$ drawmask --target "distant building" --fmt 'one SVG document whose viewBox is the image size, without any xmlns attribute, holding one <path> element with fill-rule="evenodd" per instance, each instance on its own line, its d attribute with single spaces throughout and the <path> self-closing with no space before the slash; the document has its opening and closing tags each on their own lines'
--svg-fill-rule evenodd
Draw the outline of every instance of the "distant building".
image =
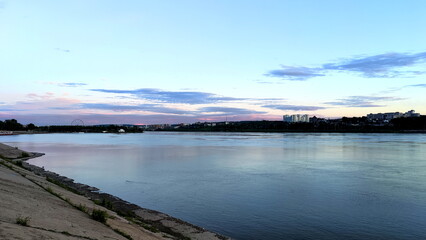
<svg viewBox="0 0 426 240">
<path fill-rule="evenodd" d="M 284 115 L 283 117 L 283 121 L 286 122 L 309 122 L 309 115 L 305 114 L 301 115 L 302 114 L 297 114 L 293 115 Z"/>
<path fill-rule="evenodd" d="M 371 113 L 367 115 L 367 117 L 369 120 L 384 121 L 389 121 L 395 118 L 398 118 L 403 116 L 403 114 L 399 112 L 395 112 L 391 113 L 377 113 L 375 114 Z"/>
<path fill-rule="evenodd" d="M 419 117 L 420 115 L 419 113 L 415 113 L 415 111 L 413 110 L 411 110 L 405 113 L 396 112 L 386 113 L 377 113 L 375 114 L 371 113 L 367 115 L 368 120 L 375 121 L 380 121 L 387 122 L 393 119 L 403 117 Z"/>
<path fill-rule="evenodd" d="M 292 116 L 290 115 L 284 115 L 283 117 L 283 121 L 286 122 L 292 122 Z"/>
<path fill-rule="evenodd" d="M 411 110 L 409 111 L 405 113 L 404 113 L 403 117 L 420 117 L 420 113 L 415 113 L 415 111 L 413 110 Z"/>
</svg>

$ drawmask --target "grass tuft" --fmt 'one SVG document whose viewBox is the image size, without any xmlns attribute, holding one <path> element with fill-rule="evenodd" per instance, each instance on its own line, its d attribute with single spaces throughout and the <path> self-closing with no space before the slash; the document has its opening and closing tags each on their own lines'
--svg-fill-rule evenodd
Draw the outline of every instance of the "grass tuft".
<svg viewBox="0 0 426 240">
<path fill-rule="evenodd" d="M 102 210 L 96 209 L 95 208 L 92 212 L 91 216 L 92 218 L 93 219 L 100 222 L 105 223 L 106 223 L 108 216 L 107 212 Z"/>
<path fill-rule="evenodd" d="M 64 184 L 59 181 L 49 177 L 46 177 L 46 180 L 65 189 L 79 195 L 82 195 L 82 193 L 75 189 Z"/>
<path fill-rule="evenodd" d="M 152 232 L 156 233 L 161 232 L 155 227 L 144 223 L 140 223 L 142 224 L 138 224 L 147 230 L 151 231 Z"/>
<path fill-rule="evenodd" d="M 23 226 L 28 226 L 30 219 L 30 217 L 26 217 L 18 216 L 16 219 L 16 223 Z"/>
<path fill-rule="evenodd" d="M 106 208 L 110 210 L 114 210 L 113 207 L 112 202 L 104 198 L 102 200 L 96 199 L 92 200 L 95 204 L 106 207 Z"/>
<path fill-rule="evenodd" d="M 102 201 L 102 206 L 104 206 L 108 209 L 112 210 L 113 208 L 111 201 L 104 199 Z"/>
<path fill-rule="evenodd" d="M 88 213 L 88 210 L 86 206 L 81 204 L 81 202 L 79 205 L 75 205 L 75 207 L 79 210 L 83 212 Z"/>
<path fill-rule="evenodd" d="M 54 194 L 54 193 L 51 187 L 47 187 L 46 190 L 47 191 L 52 194 Z"/>
<path fill-rule="evenodd" d="M 13 170 L 13 167 L 10 165 L 2 161 L 0 161 L 0 164 L 10 169 L 11 170 Z"/>
</svg>

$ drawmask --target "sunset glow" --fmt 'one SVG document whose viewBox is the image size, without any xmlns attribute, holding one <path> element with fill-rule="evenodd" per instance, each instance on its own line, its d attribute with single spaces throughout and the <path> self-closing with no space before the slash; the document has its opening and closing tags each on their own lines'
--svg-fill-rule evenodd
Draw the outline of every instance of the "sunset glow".
<svg viewBox="0 0 426 240">
<path fill-rule="evenodd" d="M 87 124 L 119 124 L 190 123 L 200 121 L 281 120 L 283 114 L 306 114 L 327 118 L 350 116 L 364 116 L 369 113 L 407 111 L 412 109 L 426 115 L 426 46 L 426 32 L 422 30 L 426 23 L 426 1 L 321 1 L 313 0 L 291 1 L 123 1 L 16 1 L 0 0 L 0 63 L 2 67 L 0 74 L 0 120 L 14 118 L 23 123 L 33 123 L 38 125 L 69 124 L 75 119 L 81 119 Z"/>
</svg>

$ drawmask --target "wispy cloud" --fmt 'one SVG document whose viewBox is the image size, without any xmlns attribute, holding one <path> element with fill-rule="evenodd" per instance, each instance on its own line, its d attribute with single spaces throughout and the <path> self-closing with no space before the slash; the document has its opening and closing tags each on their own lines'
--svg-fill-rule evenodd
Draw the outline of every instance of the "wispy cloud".
<svg viewBox="0 0 426 240">
<path fill-rule="evenodd" d="M 241 108 L 223 107 L 204 107 L 197 110 L 201 111 L 200 112 L 212 114 L 227 115 L 237 115 L 256 114 L 263 114 L 267 112 L 253 110 Z"/>
<path fill-rule="evenodd" d="M 74 106 L 74 107 L 79 108 L 97 110 L 104 110 L 118 112 L 140 111 L 144 111 L 153 112 L 159 114 L 168 114 L 191 115 L 193 116 L 198 115 L 213 115 L 217 116 L 228 115 L 237 115 L 258 114 L 262 114 L 267 113 L 262 111 L 257 111 L 243 108 L 221 107 L 204 107 L 194 110 L 182 110 L 174 108 L 166 107 L 156 104 L 150 104 L 128 105 L 122 105 L 99 103 L 82 103 Z"/>
<path fill-rule="evenodd" d="M 411 85 L 407 85 L 403 87 L 415 87 L 422 88 L 426 88 L 426 84 L 415 84 Z"/>
<path fill-rule="evenodd" d="M 78 87 L 85 86 L 88 84 L 84 83 L 73 82 L 69 82 L 67 83 L 60 83 L 57 85 L 64 87 Z"/>
<path fill-rule="evenodd" d="M 263 105 L 262 107 L 274 109 L 280 110 L 297 111 L 315 111 L 323 109 L 326 109 L 326 107 L 314 106 L 295 105 Z"/>
<path fill-rule="evenodd" d="M 43 94 L 31 93 L 27 94 L 26 97 L 31 99 L 32 101 L 37 100 L 48 100 L 54 98 L 54 93 L 50 92 L 47 92 Z"/>
<path fill-rule="evenodd" d="M 67 83 L 59 82 L 40 82 L 41 84 L 52 85 L 58 86 L 61 87 L 80 87 L 88 85 L 89 84 L 78 82 L 65 82 Z"/>
<path fill-rule="evenodd" d="M 85 125 L 106 124 L 144 124 L 167 123 L 180 123 L 182 122 L 187 123 L 199 121 L 201 119 L 191 116 L 180 116 L 182 115 L 167 116 L 160 114 L 148 114 L 144 115 L 132 114 L 62 114 L 14 114 L 0 113 L 0 119 L 8 119 L 15 118 L 20 122 L 25 124 L 29 123 L 33 123 L 40 126 L 45 125 L 70 125 L 74 119 L 81 119 Z"/>
<path fill-rule="evenodd" d="M 42 114 L 26 113 L 4 113 L 0 111 L 0 119 L 8 119 L 15 118 L 20 122 L 25 124 L 29 123 L 33 123 L 40 126 L 43 125 L 52 125 L 50 124 L 59 125 L 70 125 L 74 119 L 81 119 L 86 125 L 103 124 L 121 124 L 125 123 L 132 124 L 162 124 L 185 123 L 189 123 L 209 121 L 225 121 L 226 118 L 229 121 L 254 120 L 261 120 L 272 116 L 260 115 L 234 115 L 228 114 L 228 115 L 218 114 L 207 114 L 185 115 L 150 114 L 103 114 L 88 113 L 84 114 L 72 114 L 68 113 L 64 114 L 50 114 L 46 113 Z M 280 116 L 273 116 L 280 120 Z"/>
<path fill-rule="evenodd" d="M 24 111 L 20 109 L 16 110 L 13 106 L 7 105 L 1 105 L 0 108 L 0 112 L 4 112 L 17 111 Z"/>
<path fill-rule="evenodd" d="M 77 107 L 85 109 L 89 109 L 106 110 L 119 112 L 134 111 L 146 111 L 159 113 L 176 114 L 185 114 L 192 113 L 189 111 L 181 110 L 173 108 L 164 107 L 153 104 L 128 105 L 117 105 L 113 104 L 97 103 L 81 103 L 83 104 L 78 104 Z"/>
<path fill-rule="evenodd" d="M 91 89 L 91 91 L 107 93 L 120 94 L 128 94 L 136 96 L 141 99 L 150 100 L 167 103 L 173 103 L 196 104 L 205 104 L 218 102 L 237 101 L 248 100 L 245 98 L 239 98 L 220 96 L 215 94 L 203 92 L 191 91 L 166 91 L 158 89 L 150 88 L 140 88 L 142 89 L 130 90 L 123 90 L 101 89 Z"/>
<path fill-rule="evenodd" d="M 114 102 L 82 102 L 81 100 L 68 98 L 63 95 L 59 97 L 52 92 L 40 93 L 31 93 L 27 94 L 27 100 L 17 102 L 11 105 L 0 105 L 0 111 L 2 114 L 17 115 L 22 116 L 26 114 L 33 113 L 39 117 L 39 114 L 50 115 L 58 115 L 54 123 L 60 123 L 59 117 L 67 117 L 77 115 L 104 116 L 117 115 L 117 120 L 122 116 L 127 115 L 132 116 L 132 123 L 134 123 L 137 115 L 140 119 L 144 119 L 148 116 L 158 119 L 157 123 L 161 123 L 172 122 L 177 123 L 184 119 L 188 122 L 201 121 L 223 121 L 225 116 L 229 120 L 243 120 L 270 119 L 276 117 L 275 115 L 270 115 L 265 111 L 253 109 L 249 106 L 256 106 L 275 103 L 283 100 L 280 98 L 237 98 L 217 95 L 210 93 L 191 91 L 180 92 L 164 91 L 156 89 L 116 90 L 111 90 L 104 89 L 100 90 L 94 90 L 108 93 L 121 94 L 125 96 L 136 97 L 130 101 L 127 99 Z M 232 107 L 227 104 L 238 104 L 242 100 L 247 107 Z M 121 95 L 115 96 L 114 94 L 114 100 Z M 21 110 L 21 113 L 16 110 L 17 109 Z M 123 122 L 128 118 L 123 118 Z M 100 120 L 105 123 L 104 119 Z"/>
<path fill-rule="evenodd" d="M 72 51 L 68 49 L 59 48 L 55 48 L 56 51 L 58 51 L 66 53 L 70 53 Z"/>
<path fill-rule="evenodd" d="M 323 64 L 319 67 L 314 68 L 310 67 L 290 66 L 284 66 L 280 69 L 272 70 L 265 74 L 266 76 L 277 77 L 287 80 L 306 80 L 313 77 L 324 76 L 328 73 L 337 71 L 340 72 L 350 72 L 359 74 L 364 77 L 371 78 L 384 78 L 405 77 L 409 77 L 426 74 L 426 71 L 416 71 L 405 69 L 403 68 L 413 66 L 424 63 L 426 62 L 426 52 L 421 52 L 419 53 L 388 53 L 370 56 L 350 58 L 335 62 Z"/>
<path fill-rule="evenodd" d="M 400 87 L 394 87 L 384 90 L 378 93 L 381 94 L 389 94 L 394 93 L 398 91 L 402 90 L 406 88 L 426 88 L 426 84 L 413 84 L 409 85 L 405 85 Z"/>
<path fill-rule="evenodd" d="M 384 102 L 388 102 L 404 100 L 404 98 L 393 97 L 379 96 L 348 96 L 350 97 L 339 99 L 335 100 L 337 101 L 325 102 L 325 104 L 337 106 L 354 107 L 363 107 L 367 108 L 372 107 L 382 107 L 387 106 L 382 103 Z"/>
<path fill-rule="evenodd" d="M 389 53 L 383 54 L 360 58 L 348 59 L 341 62 L 324 64 L 322 69 L 329 70 L 335 70 L 355 72 L 359 73 L 366 77 L 371 77 L 382 78 L 384 77 L 389 78 L 403 76 L 424 74 L 424 71 L 417 71 L 397 70 L 400 68 L 405 67 L 412 66 L 416 64 L 425 62 L 426 58 L 426 51 L 421 53 L 412 54 L 404 53 Z"/>
<path fill-rule="evenodd" d="M 306 80 L 306 79 L 319 76 L 325 76 L 325 75 L 321 73 L 321 69 L 319 68 L 298 67 L 292 66 L 283 66 L 281 67 L 283 68 L 279 69 L 272 70 L 265 74 L 265 76 L 283 78 L 287 80 L 300 81 Z"/>
<path fill-rule="evenodd" d="M 23 112 L 28 111 L 26 112 L 41 113 L 53 113 L 52 109 L 60 109 L 60 108 L 68 110 L 72 110 L 71 107 L 80 102 L 78 101 L 80 100 L 64 97 L 63 96 L 57 97 L 54 93 L 48 92 L 43 94 L 39 94 L 33 93 L 27 94 L 27 99 L 20 101 L 7 105 L 2 105 L 2 111 L 7 112 L 11 114 L 15 112 Z"/>
</svg>

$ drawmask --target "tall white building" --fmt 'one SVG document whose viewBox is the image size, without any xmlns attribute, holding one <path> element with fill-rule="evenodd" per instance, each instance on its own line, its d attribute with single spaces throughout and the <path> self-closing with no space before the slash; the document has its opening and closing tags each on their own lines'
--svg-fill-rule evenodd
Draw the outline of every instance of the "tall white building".
<svg viewBox="0 0 426 240">
<path fill-rule="evenodd" d="M 284 115 L 283 117 L 283 121 L 286 122 L 309 122 L 309 115 L 305 114 L 301 115 L 303 114 L 297 114 L 293 115 Z"/>
</svg>

